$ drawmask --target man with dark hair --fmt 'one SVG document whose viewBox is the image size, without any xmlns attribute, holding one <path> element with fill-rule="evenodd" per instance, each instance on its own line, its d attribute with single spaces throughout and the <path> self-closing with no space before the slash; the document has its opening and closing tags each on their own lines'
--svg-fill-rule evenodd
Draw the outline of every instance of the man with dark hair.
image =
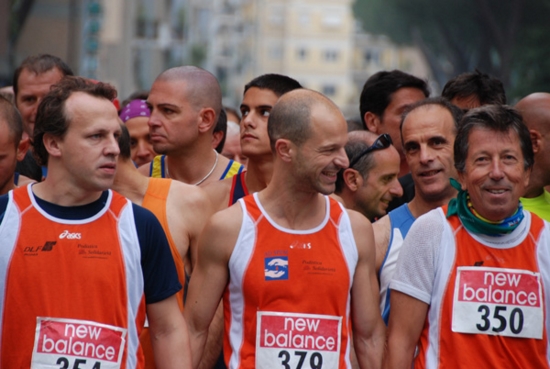
<svg viewBox="0 0 550 369">
<path fill-rule="evenodd" d="M 152 212 L 160 222 L 166 234 L 180 283 L 185 287 L 186 277 L 192 274 L 191 259 L 197 255 L 191 255 L 192 248 L 196 254 L 198 238 L 208 218 L 212 213 L 212 207 L 204 191 L 198 187 L 185 184 L 175 180 L 159 178 L 151 178 L 141 175 L 135 167 L 131 159 L 131 140 L 127 128 L 122 125 L 122 131 L 118 140 L 120 151 L 115 179 L 113 185 L 113 189 L 130 199 L 133 203 L 144 207 Z M 154 368 L 154 357 L 151 347 L 151 342 L 149 329 L 145 328 L 140 337 L 145 356 L 145 368 Z M 182 312 L 185 292 L 183 288 L 176 294 L 179 307 Z"/>
<path fill-rule="evenodd" d="M 145 175 L 158 178 L 172 178 L 188 184 L 199 185 L 203 186 L 222 179 L 229 178 L 243 170 L 243 166 L 239 163 L 222 156 L 212 148 L 213 133 L 222 109 L 222 99 L 220 86 L 215 76 L 203 69 L 191 66 L 181 66 L 169 69 L 160 74 L 154 82 L 147 101 L 151 109 L 151 115 L 149 122 L 152 143 L 155 151 L 160 154 L 151 163 L 140 167 L 140 172 Z"/>
<path fill-rule="evenodd" d="M 401 125 L 401 135 L 407 160 L 415 186 L 416 194 L 412 200 L 389 212 L 387 216 L 380 219 L 373 225 L 377 249 L 377 269 L 380 281 L 380 293 L 381 309 L 384 320 L 387 324 L 390 313 L 390 294 L 389 285 L 393 276 L 403 241 L 414 221 L 421 215 L 440 206 L 446 205 L 450 199 L 454 197 L 456 193 L 450 182 L 450 178 L 456 178 L 453 160 L 453 146 L 458 124 L 462 114 L 461 110 L 444 99 L 439 97 L 426 99 L 418 102 L 409 107 L 404 113 Z"/>
<path fill-rule="evenodd" d="M 204 229 L 200 242 L 198 263 L 191 279 L 185 315 L 190 331 L 195 368 L 201 358 L 209 324 L 223 295 L 226 320 L 224 355 L 229 368 L 297 367 L 305 361 L 313 367 L 350 368 L 351 330 L 360 367 L 380 368 L 385 340 L 385 330 L 378 311 L 372 228 L 364 216 L 352 210 L 346 210 L 336 201 L 326 196 L 333 192 L 338 170 L 349 165 L 344 149 L 347 138 L 346 122 L 338 107 L 323 95 L 309 90 L 299 89 L 284 94 L 274 106 L 269 118 L 268 131 L 274 157 L 272 178 L 265 189 L 253 195 L 240 199 L 239 203 L 215 214 Z"/>
<path fill-rule="evenodd" d="M 13 83 L 13 88 L 17 107 L 22 115 L 25 132 L 32 138 L 36 114 L 38 106 L 43 98 L 50 90 L 50 86 L 58 82 L 65 76 L 72 76 L 73 73 L 69 66 L 62 60 L 55 56 L 47 54 L 39 54 L 25 59 L 14 72 Z"/>
<path fill-rule="evenodd" d="M 275 74 L 267 74 L 255 78 L 245 86 L 243 100 L 240 108 L 242 116 L 241 125 L 241 153 L 248 158 L 247 170 L 230 179 L 214 183 L 205 187 L 216 210 L 224 209 L 236 202 L 240 198 L 250 193 L 257 192 L 265 188 L 271 177 L 273 158 L 267 131 L 267 121 L 273 106 L 282 95 L 292 90 L 301 88 L 300 84 L 295 80 L 287 76 Z"/>
<path fill-rule="evenodd" d="M 461 74 L 448 81 L 444 87 L 441 96 L 445 98 L 455 105 L 464 110 L 470 109 L 484 105 L 493 104 L 497 104 L 502 105 L 506 104 L 506 94 L 502 82 L 496 78 L 492 77 L 487 74 L 483 73 L 476 69 L 475 72 L 470 72 Z"/>
<path fill-rule="evenodd" d="M 528 210 L 536 214 L 545 220 L 550 221 L 550 193 L 544 187 L 550 185 L 550 93 L 533 93 L 524 98 L 517 103 L 515 107 L 522 115 L 524 121 L 530 132 L 532 141 L 535 160 L 531 173 L 530 180 L 525 193 L 521 199 L 523 206 Z"/>
<path fill-rule="evenodd" d="M 341 200 L 345 207 L 360 212 L 372 222 L 385 215 L 389 203 L 393 198 L 402 196 L 403 192 L 398 180 L 400 161 L 399 153 L 392 144 L 391 137 L 387 134 L 378 136 L 368 131 L 353 131 L 348 133 L 349 142 L 344 146 L 350 163 L 349 167 L 340 171 L 337 178 L 334 197 Z"/>
<path fill-rule="evenodd" d="M 47 166 L 49 174 L 43 182 L 17 189 L 0 198 L 1 225 L 0 230 L 0 287 L 5 293 L 0 294 L 1 367 L 77 367 L 86 364 L 92 367 L 123 366 L 127 368 L 141 368 L 143 358 L 138 339 L 147 315 L 158 368 L 190 367 L 187 330 L 176 300 L 176 293 L 181 289 L 164 232 L 154 215 L 109 189 L 113 183 L 119 151 L 117 140 L 120 130 L 120 121 L 112 101 L 117 92 L 111 86 L 101 83 L 94 84 L 82 78 L 66 77 L 46 95 L 39 106 L 34 131 L 35 153 L 41 163 Z"/>
<path fill-rule="evenodd" d="M 23 159 L 28 148 L 29 140 L 22 140 L 23 130 L 22 118 L 20 114 L 12 103 L 4 97 L 0 96 L 0 195 L 4 194 L 16 187 L 14 179 L 16 174 L 15 170 L 17 162 Z"/>
<path fill-rule="evenodd" d="M 65 76 L 72 76 L 73 73 L 69 66 L 62 60 L 55 56 L 47 54 L 39 54 L 25 59 L 14 72 L 13 85 L 16 106 L 20 112 L 23 120 L 23 125 L 25 133 L 23 139 L 32 139 L 37 109 L 44 96 L 49 92 L 51 86 L 59 81 Z M 45 173 L 36 163 L 32 155 L 32 147 L 23 160 L 17 164 L 16 170 L 17 172 L 37 181 L 41 181 Z"/>
<path fill-rule="evenodd" d="M 302 87 L 297 81 L 287 76 L 275 74 L 267 74 L 255 78 L 245 86 L 243 100 L 240 107 L 242 116 L 240 141 L 242 154 L 248 158 L 247 165 L 247 170 L 229 179 L 212 183 L 204 188 L 211 200 L 216 211 L 224 209 L 230 206 L 246 195 L 265 189 L 271 178 L 273 169 L 273 156 L 270 145 L 267 129 L 269 116 L 274 105 L 283 94 Z M 211 325 L 211 333 L 201 365 L 206 365 L 221 350 L 223 318 L 220 307 Z M 218 340 L 211 335 L 218 326 Z M 219 363 L 215 368 L 221 368 L 223 364 Z M 219 343 L 218 348 L 214 348 L 215 342 Z"/>
<path fill-rule="evenodd" d="M 454 145 L 454 160 L 461 188 L 456 198 L 446 206 L 433 210 L 419 218 L 412 226 L 404 243 L 392 285 L 387 361 L 388 369 L 410 368 L 413 362 L 415 368 L 548 368 L 550 364 L 547 337 L 550 326 L 547 307 L 550 301 L 550 277 L 547 272 L 550 261 L 550 229 L 548 223 L 522 208 L 519 198 L 525 191 L 534 159 L 530 134 L 518 113 L 510 107 L 499 105 L 489 105 L 470 110 L 461 121 Z"/>
<path fill-rule="evenodd" d="M 394 199 L 388 207 L 389 211 L 411 200 L 414 196 L 414 186 L 405 157 L 399 128 L 402 114 L 408 106 L 429 96 L 428 84 L 423 80 L 398 70 L 382 71 L 371 76 L 366 82 L 363 88 L 360 99 L 360 113 L 363 123 L 368 130 L 378 135 L 385 133 L 390 135 L 394 144 L 400 155 L 401 160 L 400 165 L 399 180 L 404 192 L 402 197 Z"/>
</svg>

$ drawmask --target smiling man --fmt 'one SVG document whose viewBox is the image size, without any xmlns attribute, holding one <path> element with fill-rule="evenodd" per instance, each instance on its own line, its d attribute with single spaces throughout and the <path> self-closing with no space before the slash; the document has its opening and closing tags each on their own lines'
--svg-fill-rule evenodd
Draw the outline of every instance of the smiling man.
<svg viewBox="0 0 550 369">
<path fill-rule="evenodd" d="M 0 198 L 0 311 L 0 367 L 108 367 L 142 368 L 143 358 L 138 338 L 147 314 L 158 368 L 186 367 L 190 360 L 187 332 L 175 295 L 181 288 L 164 232 L 154 215 L 109 189 L 113 184 L 119 150 L 117 141 L 121 124 L 112 101 L 117 95 L 113 87 L 102 83 L 94 84 L 79 77 L 65 77 L 44 98 L 38 108 L 34 130 L 35 153 L 42 165 L 47 165 L 50 174 L 43 182 L 19 188 Z M 71 356 L 67 342 L 73 342 Z M 94 335 L 85 332 L 102 332 Z"/>
<path fill-rule="evenodd" d="M 347 211 L 336 201 L 326 196 L 334 191 L 337 171 L 349 164 L 343 147 L 347 141 L 347 124 L 338 107 L 326 97 L 316 92 L 300 89 L 285 93 L 272 109 L 268 124 L 269 140 L 274 157 L 272 178 L 265 189 L 253 195 L 240 199 L 239 203 L 217 213 L 209 221 L 200 239 L 198 263 L 191 279 L 185 313 L 191 334 L 194 368 L 201 358 L 209 324 L 223 295 L 225 322 L 224 356 L 229 369 L 296 367 L 305 361 L 313 367 L 350 368 L 351 328 L 360 368 L 380 368 L 386 332 L 377 305 L 377 283 L 374 271 L 374 249 L 371 225 L 362 215 L 352 210 Z M 308 337 L 307 347 L 297 339 L 289 340 L 289 336 Z"/>
<path fill-rule="evenodd" d="M 386 216 L 379 220 L 373 225 L 377 248 L 377 268 L 379 272 L 381 309 L 385 322 L 388 322 L 390 308 L 389 285 L 396 267 L 397 260 L 403 241 L 415 219 L 433 209 L 447 204 L 449 200 L 455 196 L 456 190 L 451 186 L 450 178 L 456 178 L 453 160 L 453 145 L 461 113 L 461 110 L 442 98 L 431 98 L 419 102 L 411 106 L 404 114 L 401 125 L 401 134 L 406 157 L 415 186 L 416 193 L 413 200 L 393 210 Z"/>
<path fill-rule="evenodd" d="M 518 113 L 510 107 L 491 105 L 470 110 L 463 118 L 454 145 L 454 159 L 461 187 L 457 197 L 446 207 L 436 209 L 419 218 L 411 228 L 403 246 L 394 279 L 391 284 L 392 290 L 388 348 L 388 369 L 410 368 L 414 360 L 414 368 L 550 368 L 547 336 L 550 324 L 547 314 L 550 301 L 550 278 L 547 271 L 550 261 L 550 239 L 549 224 L 533 214 L 523 209 L 519 199 L 528 184 L 534 156 L 529 132 Z"/>
<path fill-rule="evenodd" d="M 350 164 L 349 168 L 343 170 L 338 173 L 338 179 L 336 183 L 335 198 L 339 197 L 346 208 L 353 209 L 360 212 L 372 222 L 386 214 L 386 210 L 390 201 L 395 198 L 402 196 L 403 191 L 398 179 L 398 175 L 400 168 L 400 159 L 399 154 L 392 143 L 391 137 L 387 134 L 378 136 L 368 131 L 353 131 L 348 134 L 349 140 L 345 148 Z"/>
</svg>

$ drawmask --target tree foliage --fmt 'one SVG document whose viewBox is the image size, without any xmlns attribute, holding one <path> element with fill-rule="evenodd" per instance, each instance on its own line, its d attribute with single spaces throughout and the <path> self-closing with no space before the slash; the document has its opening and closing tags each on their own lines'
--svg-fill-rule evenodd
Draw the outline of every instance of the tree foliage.
<svg viewBox="0 0 550 369">
<path fill-rule="evenodd" d="M 547 40 L 550 33 L 550 0 L 453 0 L 449 1 L 431 0 L 356 0 L 354 8 L 357 17 L 362 21 L 364 29 L 369 32 L 386 34 L 399 43 L 414 43 L 422 49 L 428 60 L 436 78 L 441 85 L 450 78 L 461 73 L 478 69 L 501 79 L 506 87 L 509 96 L 521 96 L 534 91 L 550 91 L 550 44 Z"/>
</svg>

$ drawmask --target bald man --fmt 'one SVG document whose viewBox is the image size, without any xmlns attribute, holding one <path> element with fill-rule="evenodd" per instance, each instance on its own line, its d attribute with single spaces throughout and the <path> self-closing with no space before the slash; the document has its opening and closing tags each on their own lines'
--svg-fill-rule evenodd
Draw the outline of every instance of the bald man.
<svg viewBox="0 0 550 369">
<path fill-rule="evenodd" d="M 191 247 L 196 247 L 200 233 L 212 211 L 211 203 L 202 189 L 169 179 L 153 178 L 146 177 L 139 173 L 131 159 L 131 140 L 129 132 L 125 125 L 121 125 L 121 133 L 118 140 L 120 150 L 115 178 L 112 188 L 116 191 L 129 199 L 135 204 L 142 206 L 152 212 L 158 219 L 166 235 L 176 267 L 179 280 L 183 287 L 186 283 L 186 276 L 191 274 Z M 155 368 L 149 328 L 145 328 L 140 336 L 145 358 L 145 368 Z M 185 292 L 183 288 L 177 294 L 177 298 L 180 309 L 183 311 L 184 296 Z"/>
<path fill-rule="evenodd" d="M 524 195 L 520 200 L 526 209 L 536 214 L 545 220 L 550 221 L 550 193 L 544 187 L 550 185 L 550 93 L 533 93 L 524 98 L 517 103 L 515 107 L 522 115 L 524 122 L 530 131 L 535 157 L 535 162 L 530 175 L 529 184 Z"/>
<path fill-rule="evenodd" d="M 348 134 L 349 142 L 344 146 L 350 163 L 350 167 L 339 172 L 334 197 L 342 202 L 346 208 L 358 211 L 372 221 L 385 215 L 390 201 L 395 198 L 402 196 L 403 190 L 398 180 L 398 176 L 400 169 L 400 156 L 393 144 L 389 135 L 377 135 L 368 131 L 353 131 Z"/>
<path fill-rule="evenodd" d="M 191 331 L 194 368 L 200 360 L 209 324 L 223 295 L 226 321 L 224 355 L 229 368 L 249 368 L 296 367 L 305 361 L 312 367 L 350 368 L 351 328 L 360 368 L 380 368 L 385 338 L 385 329 L 379 314 L 375 268 L 374 241 L 370 222 L 357 212 L 345 209 L 336 201 L 326 196 L 334 191 L 337 172 L 349 164 L 344 149 L 347 138 L 347 124 L 338 107 L 323 95 L 309 90 L 299 89 L 284 94 L 272 109 L 268 124 L 269 141 L 274 157 L 272 178 L 265 189 L 214 215 L 205 228 L 199 241 L 199 258 L 190 283 L 188 298 L 184 315 Z"/>
<path fill-rule="evenodd" d="M 152 111 L 148 122 L 154 151 L 162 155 L 155 157 L 153 161 L 139 168 L 141 173 L 152 177 L 171 178 L 189 184 L 202 186 L 222 179 L 229 178 L 242 171 L 244 166 L 221 155 L 212 148 L 213 132 L 222 108 L 220 86 L 215 76 L 203 69 L 191 66 L 182 66 L 167 70 L 159 75 L 153 84 L 147 102 Z"/>
</svg>

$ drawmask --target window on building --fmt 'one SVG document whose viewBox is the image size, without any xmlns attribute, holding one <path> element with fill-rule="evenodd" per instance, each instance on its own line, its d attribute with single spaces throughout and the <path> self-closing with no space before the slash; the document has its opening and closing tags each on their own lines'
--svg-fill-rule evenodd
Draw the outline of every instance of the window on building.
<svg viewBox="0 0 550 369">
<path fill-rule="evenodd" d="M 308 53 L 306 48 L 302 47 L 297 49 L 297 58 L 300 60 L 306 60 L 308 56 Z"/>
<path fill-rule="evenodd" d="M 332 50 L 332 49 L 330 50 L 326 50 L 323 55 L 324 60 L 328 62 L 334 62 L 338 60 L 338 54 L 339 54 L 337 50 Z"/>
<path fill-rule="evenodd" d="M 336 86 L 331 84 L 327 84 L 322 86 L 322 93 L 327 96 L 335 96 L 336 94 Z"/>
</svg>

